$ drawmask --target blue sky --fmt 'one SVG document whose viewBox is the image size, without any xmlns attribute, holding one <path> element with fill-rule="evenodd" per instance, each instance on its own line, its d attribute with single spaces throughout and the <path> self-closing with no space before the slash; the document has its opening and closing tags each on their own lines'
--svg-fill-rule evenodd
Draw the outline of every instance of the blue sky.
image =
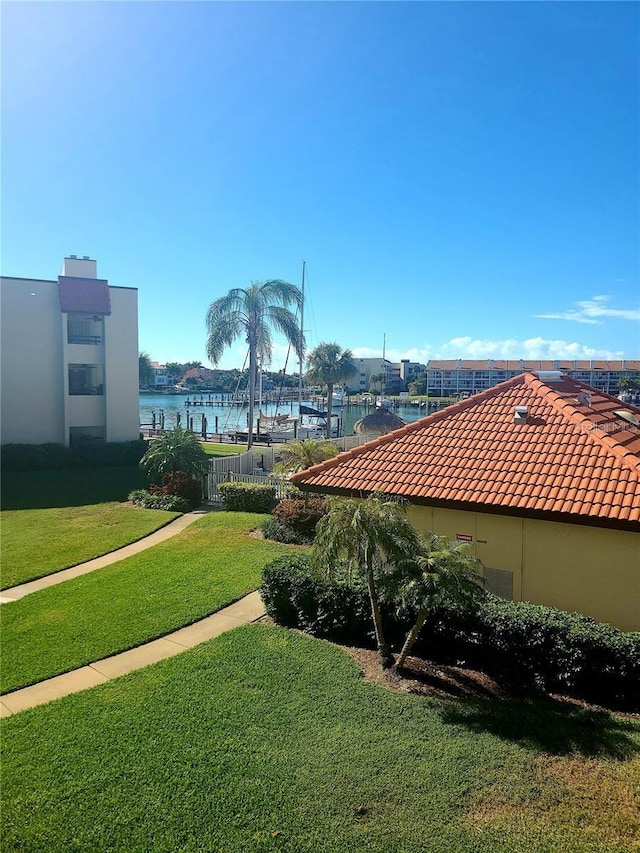
<svg viewBox="0 0 640 853">
<path fill-rule="evenodd" d="M 2 272 L 6 275 L 55 279 L 65 254 L 90 255 L 111 284 L 138 287 L 140 347 L 158 361 L 206 359 L 204 318 L 208 304 L 232 288 L 270 277 L 300 283 L 302 258 L 307 261 L 307 335 L 309 346 L 332 339 L 360 355 L 380 354 L 385 333 L 389 358 L 639 357 L 639 159 L 638 6 L 631 3 L 142 2 L 22 3 L 2 5 Z M 241 366 L 245 349 L 241 342 L 223 358 L 222 367 Z M 273 367 L 280 367 L 286 347 L 277 343 Z"/>
</svg>

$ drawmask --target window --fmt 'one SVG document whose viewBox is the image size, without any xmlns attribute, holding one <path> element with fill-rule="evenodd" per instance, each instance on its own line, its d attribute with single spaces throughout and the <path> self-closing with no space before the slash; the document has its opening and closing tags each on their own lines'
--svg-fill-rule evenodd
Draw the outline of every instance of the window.
<svg viewBox="0 0 640 853">
<path fill-rule="evenodd" d="M 486 583 L 486 589 L 495 595 L 506 599 L 513 600 L 513 572 L 505 570 L 495 569 L 485 567 L 484 572 L 484 576 Z"/>
<path fill-rule="evenodd" d="M 103 317 L 99 315 L 87 315 L 76 313 L 69 313 L 67 323 L 67 339 L 69 344 L 73 344 L 98 345 L 103 343 Z"/>
<path fill-rule="evenodd" d="M 104 373 L 102 365 L 74 364 L 69 364 L 69 395 L 104 395 Z"/>
</svg>

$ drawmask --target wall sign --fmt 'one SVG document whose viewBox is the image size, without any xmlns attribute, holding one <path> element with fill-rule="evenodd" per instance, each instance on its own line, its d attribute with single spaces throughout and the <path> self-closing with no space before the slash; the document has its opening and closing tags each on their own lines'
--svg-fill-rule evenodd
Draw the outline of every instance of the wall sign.
<svg viewBox="0 0 640 853">
<path fill-rule="evenodd" d="M 472 542 L 473 540 L 473 536 L 468 534 L 457 533 L 456 536 L 456 540 L 466 542 Z"/>
</svg>

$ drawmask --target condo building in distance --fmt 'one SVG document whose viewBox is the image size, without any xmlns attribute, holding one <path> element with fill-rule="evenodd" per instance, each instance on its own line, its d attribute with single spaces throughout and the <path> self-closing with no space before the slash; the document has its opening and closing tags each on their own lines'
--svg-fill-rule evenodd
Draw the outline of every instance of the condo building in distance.
<svg viewBox="0 0 640 853">
<path fill-rule="evenodd" d="M 0 280 L 1 338 L 0 360 L 1 380 L 0 441 L 4 444 L 22 443 L 27 444 L 59 443 L 67 446 L 86 440 L 114 442 L 138 439 L 139 433 L 138 372 L 138 322 L 137 289 L 129 287 L 115 287 L 97 276 L 97 262 L 91 258 L 72 255 L 64 259 L 61 274 L 54 281 L 4 276 Z"/>
</svg>

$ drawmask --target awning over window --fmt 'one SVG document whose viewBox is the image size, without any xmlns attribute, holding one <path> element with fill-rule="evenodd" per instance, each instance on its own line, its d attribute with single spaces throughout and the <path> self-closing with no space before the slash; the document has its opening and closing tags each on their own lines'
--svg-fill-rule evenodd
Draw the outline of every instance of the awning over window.
<svg viewBox="0 0 640 853">
<path fill-rule="evenodd" d="M 105 315 L 111 315 L 111 309 L 108 282 L 104 280 L 59 276 L 58 281 L 60 308 L 63 313 L 85 312 L 90 314 Z"/>
</svg>

